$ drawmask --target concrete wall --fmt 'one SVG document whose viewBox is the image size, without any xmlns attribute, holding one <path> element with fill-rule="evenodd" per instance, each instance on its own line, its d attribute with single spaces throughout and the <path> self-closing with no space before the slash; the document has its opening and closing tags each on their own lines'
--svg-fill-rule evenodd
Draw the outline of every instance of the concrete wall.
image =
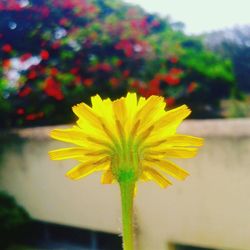
<svg viewBox="0 0 250 250">
<path fill-rule="evenodd" d="M 190 172 L 190 177 L 184 182 L 174 181 L 174 185 L 167 189 L 161 189 L 153 183 L 140 184 L 135 203 L 138 243 L 138 250 L 163 250 L 170 249 L 169 242 L 178 243 L 222 249 L 249 250 L 250 246 L 250 119 L 241 120 L 221 120 L 187 121 L 180 127 L 179 132 L 205 137 L 206 143 L 196 158 L 179 161 L 180 165 Z M 47 155 L 48 151 L 65 145 L 48 138 L 48 132 L 53 128 L 47 127 L 12 131 L 12 136 L 8 133 L 2 133 L 0 139 L 0 186 L 16 197 L 17 201 L 24 206 L 34 218 L 45 221 L 110 232 L 120 233 L 121 229 L 119 190 L 117 185 L 100 185 L 100 174 L 95 174 L 83 180 L 77 181 L 71 181 L 64 177 L 65 172 L 76 163 L 72 161 L 50 161 Z"/>
</svg>

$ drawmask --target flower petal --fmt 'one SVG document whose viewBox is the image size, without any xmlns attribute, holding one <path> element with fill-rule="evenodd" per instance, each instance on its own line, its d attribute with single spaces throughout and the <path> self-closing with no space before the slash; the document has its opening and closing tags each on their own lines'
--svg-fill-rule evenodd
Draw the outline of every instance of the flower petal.
<svg viewBox="0 0 250 250">
<path fill-rule="evenodd" d="M 125 123 L 127 119 L 127 111 L 125 103 L 125 98 L 121 98 L 116 100 L 113 102 L 113 109 L 115 117 L 115 118 L 121 122 L 121 124 L 125 124 Z"/>
<path fill-rule="evenodd" d="M 117 142 L 117 133 L 116 129 L 113 109 L 112 102 L 109 98 L 102 100 L 99 95 L 97 95 L 91 98 L 91 100 L 94 113 L 95 112 L 99 119 L 98 126 L 102 135 L 99 132 L 99 135 L 103 137 L 103 136 L 107 137 L 108 140 L 110 140 L 115 143 Z"/>
<path fill-rule="evenodd" d="M 99 127 L 100 125 L 100 119 L 96 113 L 95 113 L 93 109 L 86 104 L 85 103 L 81 103 L 72 107 L 73 112 L 81 119 L 88 122 L 94 127 Z"/>
<path fill-rule="evenodd" d="M 126 130 L 130 131 L 133 124 L 133 120 L 137 111 L 138 107 L 137 106 L 137 97 L 136 93 L 128 93 L 125 99 L 125 103 L 127 115 L 127 121 L 126 126 L 127 124 Z"/>
<path fill-rule="evenodd" d="M 177 135 L 170 136 L 166 138 L 166 143 L 167 143 L 173 146 L 202 146 L 204 142 L 204 139 L 202 138 L 186 135 L 179 134 L 175 134 Z"/>
<path fill-rule="evenodd" d="M 66 148 L 54 150 L 49 152 L 49 153 L 51 160 L 57 160 L 72 159 L 76 159 L 81 161 L 85 161 L 90 159 L 93 157 L 97 158 L 98 157 L 102 157 L 108 154 L 110 152 L 107 150 L 99 150 L 91 151 L 87 148 L 79 147 L 74 147 L 72 148 Z"/>
<path fill-rule="evenodd" d="M 177 135 L 168 136 L 164 139 L 161 138 L 161 139 L 157 141 L 153 141 L 144 144 L 144 148 L 153 148 L 154 150 L 158 150 L 162 151 L 164 148 L 173 146 L 175 147 L 179 146 L 186 147 L 195 147 L 202 146 L 204 142 L 204 139 L 202 138 L 191 136 L 179 134 L 175 134 Z"/>
<path fill-rule="evenodd" d="M 101 178 L 101 183 L 104 184 L 112 184 L 115 180 L 115 179 L 112 173 L 111 169 L 107 169 L 109 170 L 106 170 L 103 174 Z"/>
<path fill-rule="evenodd" d="M 156 125 L 156 126 L 159 130 L 160 128 L 172 125 L 179 125 L 191 112 L 191 110 L 185 105 L 183 105 L 179 107 L 166 112 L 164 116 L 159 119 Z"/>
<path fill-rule="evenodd" d="M 154 169 L 149 167 L 145 167 L 143 170 L 143 180 L 148 179 L 146 180 L 151 180 L 155 182 L 163 188 L 165 188 L 173 184 L 161 174 L 157 171 Z"/>
<path fill-rule="evenodd" d="M 58 160 L 69 159 L 78 157 L 82 157 L 86 151 L 87 150 L 82 147 L 75 147 L 71 148 L 66 148 L 54 150 L 49 152 L 49 153 L 51 160 Z"/>
<path fill-rule="evenodd" d="M 68 129 L 55 129 L 50 132 L 50 136 L 55 139 L 65 142 L 67 142 L 72 143 L 77 145 L 82 146 L 86 145 L 87 140 L 86 139 L 86 134 L 82 131 L 78 129 L 74 128 L 70 128 Z"/>
<path fill-rule="evenodd" d="M 139 130 L 144 130 L 148 128 L 150 126 L 158 119 L 160 119 L 165 112 L 164 109 L 166 105 L 166 104 L 164 101 L 163 97 L 156 96 L 152 95 L 142 103 L 136 114 L 134 123 L 135 123 L 139 120 L 143 121 L 140 123 Z M 140 97 L 139 104 L 141 99 Z"/>
<path fill-rule="evenodd" d="M 179 180 L 185 180 L 187 176 L 189 176 L 188 172 L 181 168 L 177 165 L 169 161 L 165 160 L 155 160 L 153 163 L 155 167 L 157 167 L 161 170 L 165 172 L 167 174 Z M 145 162 L 148 164 L 152 164 L 152 161 Z"/>
<path fill-rule="evenodd" d="M 149 142 L 153 142 L 158 141 L 164 139 L 168 136 L 173 135 L 175 134 L 176 130 L 180 124 L 191 112 L 189 108 L 185 105 L 183 105 L 179 107 L 172 110 L 168 111 L 156 121 L 154 123 L 155 128 L 152 134 L 148 139 L 147 141 Z"/>
<path fill-rule="evenodd" d="M 77 180 L 85 177 L 97 171 L 107 170 L 109 167 L 109 159 L 106 157 L 98 161 L 93 161 L 82 163 L 70 170 L 66 173 L 66 176 L 73 180 Z"/>
<path fill-rule="evenodd" d="M 147 150 L 147 154 L 157 158 L 158 155 L 160 158 L 166 156 L 164 157 L 171 158 L 192 158 L 196 156 L 198 149 L 199 148 L 183 147 L 172 147 L 168 148 L 163 148 L 160 150 Z"/>
</svg>

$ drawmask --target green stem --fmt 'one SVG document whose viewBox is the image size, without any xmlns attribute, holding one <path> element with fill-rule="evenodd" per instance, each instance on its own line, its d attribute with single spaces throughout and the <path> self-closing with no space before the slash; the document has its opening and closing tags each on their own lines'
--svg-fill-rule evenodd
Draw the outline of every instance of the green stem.
<svg viewBox="0 0 250 250">
<path fill-rule="evenodd" d="M 134 245 L 133 238 L 134 240 L 133 233 L 133 205 L 134 191 L 135 185 L 132 181 L 132 183 L 128 182 L 123 182 L 125 183 L 120 183 L 121 200 L 122 204 L 122 214 L 123 234 L 123 250 L 132 250 L 134 249 Z"/>
</svg>

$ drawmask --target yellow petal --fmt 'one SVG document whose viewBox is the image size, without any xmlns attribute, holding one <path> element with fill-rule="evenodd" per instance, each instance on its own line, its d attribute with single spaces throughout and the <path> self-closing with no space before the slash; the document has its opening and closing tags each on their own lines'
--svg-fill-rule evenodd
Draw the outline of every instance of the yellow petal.
<svg viewBox="0 0 250 250">
<path fill-rule="evenodd" d="M 152 149 L 161 151 L 168 147 L 174 146 L 175 147 L 179 146 L 186 147 L 195 147 L 202 146 L 204 142 L 204 139 L 202 138 L 191 136 L 179 134 L 175 134 L 177 135 L 167 136 L 163 139 L 162 137 L 160 140 L 156 141 L 152 141 L 144 144 L 144 148 L 152 148 Z"/>
<path fill-rule="evenodd" d="M 105 138 L 106 136 L 106 135 L 102 129 L 100 127 L 100 122 L 98 126 L 99 127 L 95 127 L 92 125 L 87 121 L 83 119 L 79 119 L 77 120 L 77 124 L 82 130 L 82 131 L 89 136 L 96 137 L 100 137 L 100 136 Z M 108 138 L 105 139 L 108 140 Z"/>
<path fill-rule="evenodd" d="M 115 179 L 112 173 L 111 169 L 107 169 L 109 170 L 106 170 L 103 174 L 101 178 L 101 183 L 104 184 L 112 184 L 115 180 Z"/>
<path fill-rule="evenodd" d="M 179 107 L 166 112 L 164 116 L 158 121 L 157 128 L 159 128 L 171 125 L 174 123 L 175 125 L 176 123 L 178 124 L 184 120 L 191 112 L 191 110 L 185 105 L 183 105 Z"/>
<path fill-rule="evenodd" d="M 138 110 L 142 108 L 145 104 L 146 102 L 146 98 L 144 97 L 140 97 L 138 101 Z"/>
<path fill-rule="evenodd" d="M 106 122 L 111 123 L 113 123 L 114 117 L 113 111 L 112 102 L 109 98 L 102 100 L 99 95 L 97 95 L 91 98 L 92 106 L 93 109 L 96 114 L 100 117 Z M 108 124 L 110 125 L 112 124 Z"/>
<path fill-rule="evenodd" d="M 77 121 L 78 126 L 87 134 L 90 136 L 100 136 L 105 137 L 105 133 L 103 132 L 101 127 L 100 124 L 100 119 L 98 111 L 96 106 L 100 107 L 102 107 L 102 102 L 101 98 L 97 95 L 93 97 L 92 96 L 91 100 L 95 105 L 95 110 L 94 108 L 92 109 L 88 106 L 87 105 L 82 103 L 73 107 L 72 109 L 79 118 Z M 95 103 L 97 103 L 100 102 L 99 106 Z"/>
<path fill-rule="evenodd" d="M 121 98 L 116 100 L 113 102 L 113 109 L 115 117 L 115 118 L 121 122 L 121 124 L 124 124 L 126 122 L 127 118 L 127 111 L 125 103 L 125 98 Z"/>
<path fill-rule="evenodd" d="M 151 180 L 155 182 L 163 188 L 165 188 L 171 185 L 172 185 L 172 183 L 157 171 L 156 170 L 149 167 L 147 167 L 143 169 L 143 175 L 144 181 L 146 177 L 149 180 Z"/>
<path fill-rule="evenodd" d="M 65 142 L 67 142 L 72 143 L 77 145 L 82 146 L 86 145 L 87 140 L 86 138 L 86 134 L 80 130 L 75 128 L 71 128 L 67 129 L 55 129 L 50 132 L 50 136 L 55 139 Z"/>
<path fill-rule="evenodd" d="M 186 177 L 189 176 L 188 172 L 181 168 L 177 165 L 169 161 L 165 160 L 158 160 L 160 161 L 155 161 L 153 162 L 154 166 L 156 166 L 161 170 L 165 172 L 167 174 L 179 180 L 185 180 Z M 147 164 L 150 164 L 150 162 L 147 162 Z M 152 165 L 152 162 L 151 163 Z"/>
<path fill-rule="evenodd" d="M 125 126 L 128 120 L 127 117 L 127 111 L 125 103 L 125 98 L 121 98 L 113 102 L 113 110 L 115 118 L 116 124 L 116 126 L 117 132 L 120 138 L 121 139 L 123 140 L 128 133 L 126 133 Z"/>
<path fill-rule="evenodd" d="M 75 147 L 71 148 L 66 148 L 55 150 L 49 152 L 50 158 L 53 160 L 59 160 L 68 159 L 72 158 L 81 157 L 86 153 L 86 149 L 85 149 L 82 147 Z"/>
<path fill-rule="evenodd" d="M 154 132 L 150 138 L 148 138 L 148 142 L 152 142 L 164 139 L 168 136 L 173 135 L 180 124 L 191 112 L 189 108 L 185 105 L 183 105 L 179 107 L 172 110 L 168 111 L 162 116 L 154 123 L 155 127 Z"/>
<path fill-rule="evenodd" d="M 109 160 L 107 157 L 102 159 L 98 161 L 93 161 L 82 163 L 70 170 L 66 173 L 66 176 L 73 180 L 77 180 L 81 178 L 83 178 L 97 171 L 107 170 L 109 167 Z"/>
<path fill-rule="evenodd" d="M 97 95 L 91 98 L 93 109 L 93 110 L 97 115 L 99 118 L 99 122 L 98 127 L 99 125 L 100 131 L 105 134 L 103 135 L 100 134 L 100 136 L 104 136 L 106 135 L 111 141 L 116 142 L 117 140 L 117 135 L 116 126 L 115 122 L 113 109 L 112 102 L 109 98 L 102 100 L 99 95 Z"/>
<path fill-rule="evenodd" d="M 144 130 L 148 128 L 150 126 L 165 113 L 164 109 L 166 105 L 166 104 L 164 101 L 163 97 L 155 96 L 151 95 L 146 101 L 143 101 L 143 103 L 140 108 L 136 114 L 135 118 L 136 118 L 134 122 L 136 123 L 139 120 L 143 121 L 140 123 L 139 130 Z"/>
<path fill-rule="evenodd" d="M 102 112 L 102 109 L 103 101 L 99 95 L 94 95 L 96 96 L 91 97 L 91 101 L 93 110 L 96 110 L 94 111 L 98 113 Z"/>
<path fill-rule="evenodd" d="M 51 160 L 56 160 L 71 159 L 75 159 L 81 161 L 81 162 L 89 160 L 94 157 L 95 157 L 95 159 L 99 158 L 103 158 L 106 155 L 110 154 L 110 151 L 106 150 L 96 150 L 90 151 L 89 148 L 78 147 L 75 147 L 71 148 L 66 148 L 50 151 L 49 153 Z"/>
<path fill-rule="evenodd" d="M 137 97 L 136 93 L 127 93 L 127 95 L 125 99 L 126 106 L 128 110 L 128 112 L 135 113 L 135 112 L 137 108 Z"/>
<path fill-rule="evenodd" d="M 137 105 L 137 97 L 136 93 L 128 93 L 125 99 L 126 112 L 127 116 L 127 121 L 125 125 L 125 129 L 126 131 L 130 131 L 134 123 L 133 122 L 136 113 L 138 108 Z"/>
<path fill-rule="evenodd" d="M 202 146 L 204 142 L 204 139 L 202 138 L 192 136 L 177 134 L 176 135 L 170 136 L 166 138 L 166 143 L 173 146 Z"/>
<path fill-rule="evenodd" d="M 147 150 L 147 154 L 149 155 L 156 156 L 164 156 L 168 158 L 191 158 L 196 156 L 198 149 L 199 148 L 194 148 L 186 147 L 188 148 L 182 147 L 174 147 L 170 148 L 162 148 L 160 152 L 160 150 Z"/>
<path fill-rule="evenodd" d="M 92 105 L 92 108 L 96 114 L 103 119 L 107 120 L 107 121 L 111 122 L 114 118 L 112 107 L 112 102 L 109 98 L 102 100 L 100 96 L 98 95 L 97 95 L 91 98 Z"/>
<path fill-rule="evenodd" d="M 92 146 L 99 147 L 96 149 L 105 148 L 111 148 L 111 145 L 109 141 L 107 141 L 107 137 L 104 137 L 100 138 L 100 134 L 97 138 L 97 136 L 87 135 L 81 129 L 74 126 L 74 128 L 64 129 L 55 129 L 50 132 L 51 137 L 60 141 L 72 143 L 86 148 L 89 147 L 94 147 Z"/>
<path fill-rule="evenodd" d="M 98 115 L 94 112 L 94 110 L 84 103 L 80 103 L 72 107 L 73 112 L 81 119 L 86 122 L 91 124 L 92 126 L 97 128 L 100 127 L 100 119 Z"/>
</svg>

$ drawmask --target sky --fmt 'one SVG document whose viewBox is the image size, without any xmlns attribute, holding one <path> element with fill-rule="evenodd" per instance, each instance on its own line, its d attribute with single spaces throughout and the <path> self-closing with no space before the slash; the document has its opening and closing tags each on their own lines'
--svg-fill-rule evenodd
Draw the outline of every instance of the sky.
<svg viewBox="0 0 250 250">
<path fill-rule="evenodd" d="M 125 2 L 131 3 L 139 5 L 149 12 L 157 13 L 163 16 L 170 16 L 173 21 L 179 21 L 184 22 L 186 27 L 185 32 L 189 34 L 198 34 L 206 32 L 228 28 L 238 25 L 250 24 L 250 0 L 125 0 Z"/>
</svg>

